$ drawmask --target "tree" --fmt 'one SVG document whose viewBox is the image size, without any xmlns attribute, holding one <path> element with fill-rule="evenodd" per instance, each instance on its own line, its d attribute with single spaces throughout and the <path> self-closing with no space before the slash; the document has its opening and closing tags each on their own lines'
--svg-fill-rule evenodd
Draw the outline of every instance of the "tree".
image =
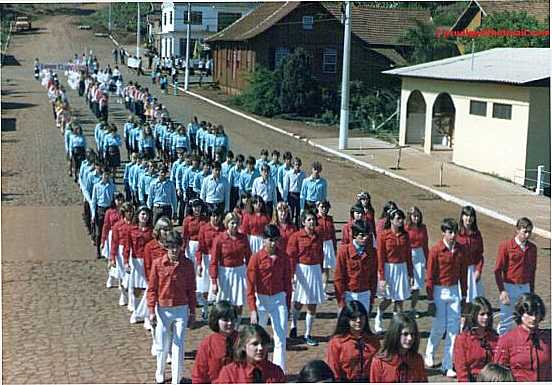
<svg viewBox="0 0 552 385">
<path fill-rule="evenodd" d="M 262 116 L 271 117 L 281 112 L 278 100 L 278 82 L 275 73 L 261 66 L 257 66 L 254 72 L 250 75 L 248 85 L 242 94 L 235 98 L 234 101 L 248 111 Z"/>
<path fill-rule="evenodd" d="M 474 51 L 481 51 L 499 47 L 530 48 L 548 48 L 550 43 L 549 39 L 549 35 L 533 36 L 512 36 L 511 31 L 519 31 L 521 35 L 524 31 L 541 32 L 549 30 L 548 25 L 548 19 L 545 24 L 538 22 L 536 18 L 524 12 L 511 12 L 505 11 L 496 13 L 484 18 L 479 30 L 480 32 L 495 31 L 499 33 L 504 30 L 510 33 L 506 36 L 487 36 L 483 35 L 474 40 Z M 471 38 L 461 38 L 459 42 L 471 48 Z"/>
<path fill-rule="evenodd" d="M 282 112 L 289 113 L 305 114 L 311 116 L 317 113 L 320 108 L 320 87 L 318 82 L 312 75 L 312 69 L 309 63 L 309 59 L 305 50 L 301 48 L 296 48 L 294 52 L 286 56 L 277 68 L 276 73 L 280 81 L 279 102 L 280 108 Z"/>
<path fill-rule="evenodd" d="M 456 45 L 453 41 L 436 36 L 437 26 L 432 23 L 426 23 L 416 20 L 416 26 L 408 30 L 405 36 L 399 42 L 412 46 L 411 51 L 406 54 L 408 64 L 411 65 L 433 61 L 450 57 L 457 55 L 458 51 Z"/>
</svg>

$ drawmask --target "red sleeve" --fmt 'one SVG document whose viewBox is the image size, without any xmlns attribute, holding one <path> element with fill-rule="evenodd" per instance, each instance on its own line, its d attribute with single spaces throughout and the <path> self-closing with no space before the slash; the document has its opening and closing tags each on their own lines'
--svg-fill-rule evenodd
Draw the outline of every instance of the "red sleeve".
<svg viewBox="0 0 552 385">
<path fill-rule="evenodd" d="M 383 369 L 382 361 L 378 358 L 374 357 L 371 363 L 370 370 L 370 383 L 378 383 L 385 382 L 382 377 Z"/>
<path fill-rule="evenodd" d="M 351 233 L 350 235 L 351 228 L 348 222 L 343 226 L 342 231 L 342 236 L 341 243 L 343 244 L 347 244 L 351 242 Z"/>
<path fill-rule="evenodd" d="M 213 243 L 211 249 L 211 258 L 209 268 L 209 274 L 212 280 L 216 281 L 218 277 L 218 268 L 221 250 L 220 239 L 220 235 L 213 240 Z"/>
<path fill-rule="evenodd" d="M 377 291 L 377 281 L 378 283 L 377 277 L 378 265 L 379 267 L 378 260 L 376 255 L 376 251 L 370 244 L 370 246 L 366 248 L 366 252 L 370 255 L 372 260 L 374 264 L 374 268 L 370 270 L 370 286 L 371 294 L 370 299 L 371 297 L 371 304 L 373 304 L 375 300 Z M 372 241 L 367 241 L 370 242 Z"/>
<path fill-rule="evenodd" d="M 347 251 L 348 245 L 341 245 L 338 249 L 337 256 L 336 265 L 334 275 L 334 283 L 337 303 L 341 308 L 344 304 L 344 293 L 347 280 L 346 273 L 346 265 Z"/>
<path fill-rule="evenodd" d="M 189 238 L 189 222 L 188 218 L 189 218 L 190 217 L 185 218 L 182 227 L 182 237 L 183 249 L 187 249 Z"/>
<path fill-rule="evenodd" d="M 207 340 L 208 336 L 201 341 L 201 342 L 197 349 L 197 351 L 192 370 L 192 384 L 206 384 L 210 383 L 211 379 L 209 377 L 209 363 L 207 350 L 208 348 Z"/>
<path fill-rule="evenodd" d="M 480 273 L 482 272 L 484 263 L 484 244 L 483 239 L 480 233 L 479 232 L 478 243 L 477 254 L 479 258 L 479 262 L 475 265 L 476 270 Z"/>
<path fill-rule="evenodd" d="M 227 365 L 222 368 L 218 377 L 213 383 L 218 384 L 230 384 L 234 382 L 230 367 L 233 364 L 228 364 L 230 365 Z"/>
<path fill-rule="evenodd" d="M 290 259 L 290 263 L 291 271 L 292 274 L 295 274 L 295 271 L 297 263 L 297 255 L 298 249 L 296 233 L 295 233 L 291 235 L 289 241 L 288 239 L 287 247 L 286 251 Z"/>
<path fill-rule="evenodd" d="M 384 268 L 386 253 L 385 240 L 382 233 L 377 239 L 377 248 L 378 270 L 378 279 L 380 280 L 384 280 L 385 276 L 384 272 Z"/>
<path fill-rule="evenodd" d="M 504 286 L 503 275 L 506 270 L 507 262 L 508 258 L 507 247 L 507 242 L 502 242 L 499 246 L 498 252 L 497 254 L 495 267 L 494 271 L 496 284 L 499 291 L 500 292 L 504 291 Z"/>
<path fill-rule="evenodd" d="M 158 264 L 154 262 L 149 278 L 147 292 L 147 300 L 148 308 L 151 314 L 155 314 L 155 307 L 158 301 L 158 294 L 159 284 L 157 268 Z"/>
<path fill-rule="evenodd" d="M 427 373 L 424 367 L 424 362 L 422 356 L 418 353 L 416 356 L 416 364 L 415 368 L 416 376 L 416 381 L 421 382 L 423 382 L 427 383 L 428 381 Z"/>
<path fill-rule="evenodd" d="M 535 281 L 537 262 L 537 250 L 535 245 L 531 244 L 531 251 L 532 249 L 531 256 L 531 260 L 529 263 L 531 270 L 530 275 L 531 273 L 530 280 L 530 292 L 534 294 L 535 285 Z"/>
<path fill-rule="evenodd" d="M 205 234 L 206 232 L 202 227 L 199 232 L 198 239 L 198 246 L 195 252 L 195 256 L 196 266 L 201 266 L 203 254 L 206 253 L 207 246 L 206 248 Z"/>
<path fill-rule="evenodd" d="M 246 265 L 248 264 L 252 254 L 251 251 L 249 243 L 247 237 L 245 236 L 243 242 L 245 246 L 245 251 L 244 255 L 245 259 L 245 263 Z"/>
<path fill-rule="evenodd" d="M 292 276 L 290 267 L 289 256 L 283 250 L 282 255 L 285 258 L 284 263 L 284 276 L 286 291 L 286 302 L 289 310 L 291 305 L 292 287 Z"/>
<path fill-rule="evenodd" d="M 114 226 L 112 232 L 112 238 L 110 252 L 111 261 L 112 263 L 116 263 L 116 257 L 118 252 L 119 246 L 118 248 L 119 242 L 119 233 L 118 226 Z"/>
<path fill-rule="evenodd" d="M 406 233 L 407 241 L 406 254 L 405 259 L 406 257 L 407 268 L 409 277 L 412 278 L 413 276 L 413 267 L 411 250 L 410 241 L 408 234 L 409 233 Z"/>
<path fill-rule="evenodd" d="M 336 231 L 334 223 L 332 218 L 331 222 L 330 223 L 330 228 L 334 250 L 335 251 L 337 250 L 337 246 Z"/>
<path fill-rule="evenodd" d="M 428 243 L 429 243 L 428 236 L 427 228 L 428 227 L 424 226 L 423 231 L 423 246 L 424 256 L 426 259 L 427 260 L 429 254 L 429 250 Z"/>
<path fill-rule="evenodd" d="M 433 292 L 434 282 L 436 275 L 436 271 L 438 268 L 437 257 L 436 252 L 434 248 L 429 251 L 429 255 L 427 263 L 426 278 L 426 286 L 427 298 L 429 301 L 433 301 Z"/>
<path fill-rule="evenodd" d="M 105 242 L 108 236 L 109 230 L 111 229 L 112 223 L 112 219 L 111 210 L 113 210 L 114 209 L 110 209 L 106 214 L 102 229 L 101 242 L 102 246 Z"/>
<path fill-rule="evenodd" d="M 495 353 L 493 357 L 493 362 L 497 363 L 504 366 L 509 367 L 510 365 L 510 354 L 509 349 L 508 342 L 504 337 L 500 337 L 498 341 L 497 347 Z"/>
<path fill-rule="evenodd" d="M 242 218 L 242 222 L 240 227 L 239 230 L 242 234 L 247 235 L 249 234 L 249 214 L 245 212 Z"/>
<path fill-rule="evenodd" d="M 460 278 L 461 294 L 463 298 L 467 297 L 467 270 L 469 261 L 468 259 L 469 257 L 467 253 L 469 251 L 463 246 L 462 245 L 459 249 L 461 255 L 460 256 L 460 263 L 461 261 L 460 270 Z"/>
<path fill-rule="evenodd" d="M 248 307 L 250 311 L 257 311 L 256 304 L 256 299 L 255 295 L 256 289 L 255 281 L 256 283 L 257 265 L 257 253 L 251 257 L 247 266 L 247 272 L 246 276 L 247 286 L 247 301 Z"/>
<path fill-rule="evenodd" d="M 456 339 L 455 344 L 454 342 L 453 357 L 454 367 L 457 374 L 457 382 L 469 382 L 469 370 L 468 366 L 466 362 L 467 345 L 469 341 L 466 337 L 465 333 L 461 333 Z"/>
<path fill-rule="evenodd" d="M 128 230 L 124 235 L 126 239 L 124 243 L 123 250 L 123 258 L 125 265 L 129 264 L 130 255 L 130 251 L 132 247 L 132 230 Z"/>
<path fill-rule="evenodd" d="M 194 266 L 192 261 L 187 260 L 188 264 L 187 269 L 188 276 L 187 283 L 187 295 L 189 299 L 190 305 L 189 303 L 189 308 L 190 314 L 195 314 L 196 304 L 196 283 Z"/>
<path fill-rule="evenodd" d="M 339 354 L 340 346 L 338 342 L 335 337 L 330 339 L 327 347 L 326 356 L 326 361 L 328 365 L 331 369 L 335 377 L 335 381 L 339 382 L 345 379 L 345 373 L 343 373 L 341 369 L 343 364 L 339 362 Z"/>
<path fill-rule="evenodd" d="M 152 240 L 145 245 L 143 254 L 144 266 L 144 270 L 147 283 L 148 281 L 149 283 L 149 274 L 151 270 L 152 259 L 151 250 L 151 244 Z"/>
</svg>

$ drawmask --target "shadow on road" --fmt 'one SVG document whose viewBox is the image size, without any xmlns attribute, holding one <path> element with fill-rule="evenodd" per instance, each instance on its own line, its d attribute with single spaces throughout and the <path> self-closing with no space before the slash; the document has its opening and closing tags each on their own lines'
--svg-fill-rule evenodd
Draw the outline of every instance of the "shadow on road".
<svg viewBox="0 0 552 385">
<path fill-rule="evenodd" d="M 15 200 L 18 196 L 22 196 L 26 194 L 20 193 L 2 193 L 1 196 L 1 200 L 4 201 L 11 201 Z"/>
<path fill-rule="evenodd" d="M 1 61 L 2 65 L 9 66 L 19 66 L 21 65 L 19 61 L 12 55 L 2 55 L 1 57 Z"/>
<path fill-rule="evenodd" d="M 22 109 L 36 106 L 36 104 L 28 103 L 22 103 L 8 102 L 4 102 L 1 104 L 1 108 L 5 110 L 20 109 Z M 3 127 L 1 131 L 4 131 Z M 3 123 L 3 118 L 2 121 Z"/>
<path fill-rule="evenodd" d="M 4 132 L 11 132 L 16 131 L 16 118 L 2 118 L 1 121 L 1 131 Z M 3 105 L 2 103 L 2 107 L 4 107 Z"/>
</svg>

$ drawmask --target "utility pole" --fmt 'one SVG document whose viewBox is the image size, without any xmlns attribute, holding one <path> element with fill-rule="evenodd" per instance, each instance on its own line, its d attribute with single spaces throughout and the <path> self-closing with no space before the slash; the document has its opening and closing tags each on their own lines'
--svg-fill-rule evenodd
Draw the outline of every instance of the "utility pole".
<svg viewBox="0 0 552 385">
<path fill-rule="evenodd" d="M 140 55 L 140 11 L 140 2 L 138 2 L 137 13 L 137 37 L 136 54 L 136 58 L 139 59 Z"/>
<path fill-rule="evenodd" d="M 189 1 L 188 6 L 187 28 L 186 39 L 186 58 L 185 79 L 185 91 L 188 91 L 189 87 L 189 83 L 190 51 L 190 44 L 191 22 L 191 4 Z"/>
<path fill-rule="evenodd" d="M 343 150 L 347 149 L 348 145 L 349 111 L 349 75 L 351 28 L 351 5 L 350 1 L 347 1 L 345 11 L 344 44 L 343 52 L 342 79 L 341 105 L 339 139 L 339 150 Z"/>
<path fill-rule="evenodd" d="M 112 12 L 112 4 L 110 1 L 109 6 L 109 10 L 108 27 L 108 31 L 110 35 L 112 31 L 112 24 L 111 20 Z"/>
</svg>

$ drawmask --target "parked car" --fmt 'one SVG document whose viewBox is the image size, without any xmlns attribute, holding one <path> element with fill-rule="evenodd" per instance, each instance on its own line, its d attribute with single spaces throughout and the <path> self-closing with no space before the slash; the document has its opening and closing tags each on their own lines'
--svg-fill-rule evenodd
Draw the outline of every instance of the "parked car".
<svg viewBox="0 0 552 385">
<path fill-rule="evenodd" d="M 31 21 L 29 17 L 27 16 L 20 16 L 15 18 L 15 32 L 25 31 L 27 30 L 31 30 Z"/>
</svg>

